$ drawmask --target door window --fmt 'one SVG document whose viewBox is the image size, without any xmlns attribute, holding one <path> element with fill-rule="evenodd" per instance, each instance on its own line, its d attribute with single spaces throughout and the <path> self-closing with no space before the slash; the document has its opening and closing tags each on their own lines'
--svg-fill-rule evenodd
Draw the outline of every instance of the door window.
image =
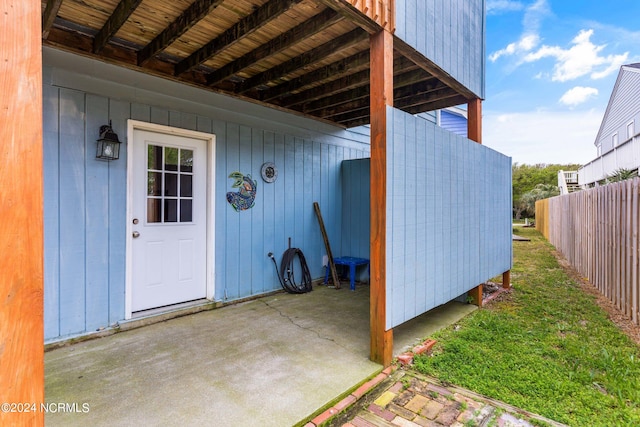
<svg viewBox="0 0 640 427">
<path fill-rule="evenodd" d="M 191 223 L 193 218 L 192 208 L 193 204 L 193 150 L 174 147 L 154 145 L 148 144 L 147 151 L 147 223 Z"/>
</svg>

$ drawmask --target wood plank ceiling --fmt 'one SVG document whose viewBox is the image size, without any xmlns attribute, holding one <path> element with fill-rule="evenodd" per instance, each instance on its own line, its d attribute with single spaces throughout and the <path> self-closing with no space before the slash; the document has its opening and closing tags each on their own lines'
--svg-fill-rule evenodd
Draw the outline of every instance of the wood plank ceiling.
<svg viewBox="0 0 640 427">
<path fill-rule="evenodd" d="M 42 0 L 43 44 L 158 76 L 180 81 L 205 89 L 223 93 L 326 120 L 347 127 L 369 124 L 369 35 L 362 22 L 344 13 L 344 6 L 330 8 L 337 2 L 329 0 Z M 438 78 L 424 66 L 420 67 L 396 50 L 394 54 L 394 106 L 413 114 L 465 103 L 468 99 L 455 89 L 456 85 Z"/>
</svg>

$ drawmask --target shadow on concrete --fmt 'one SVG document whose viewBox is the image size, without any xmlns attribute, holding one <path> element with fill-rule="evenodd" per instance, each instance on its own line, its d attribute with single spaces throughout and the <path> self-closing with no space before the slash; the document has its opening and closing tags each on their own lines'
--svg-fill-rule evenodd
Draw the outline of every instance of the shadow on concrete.
<svg viewBox="0 0 640 427">
<path fill-rule="evenodd" d="M 140 328 L 52 350 L 45 354 L 45 395 L 47 403 L 66 403 L 64 410 L 45 415 L 47 426 L 167 425 L 284 426 L 299 423 L 381 370 L 382 366 L 369 361 L 369 287 L 361 285 L 354 291 L 316 286 L 313 292 L 301 295 L 277 294 L 239 304 L 163 321 Z M 476 308 L 468 304 L 450 303 L 394 329 L 395 343 L 394 354 L 398 354 L 439 328 L 455 322 Z"/>
</svg>

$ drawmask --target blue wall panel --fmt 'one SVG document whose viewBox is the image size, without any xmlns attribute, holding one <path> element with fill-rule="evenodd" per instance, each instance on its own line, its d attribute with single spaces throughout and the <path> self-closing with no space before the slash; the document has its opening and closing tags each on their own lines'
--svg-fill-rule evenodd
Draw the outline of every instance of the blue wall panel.
<svg viewBox="0 0 640 427">
<path fill-rule="evenodd" d="M 65 214 L 59 214 L 60 279 L 59 287 L 60 323 L 60 333 L 64 335 L 83 332 L 85 323 L 85 181 L 84 173 L 85 141 L 84 134 L 85 98 L 84 93 L 67 89 L 60 89 L 59 142 L 59 176 L 59 203 Z"/>
<path fill-rule="evenodd" d="M 388 130 L 387 168 L 388 172 L 387 217 L 391 232 L 387 234 L 387 328 L 392 328 L 437 306 L 452 300 L 483 282 L 511 268 L 511 159 L 488 148 L 436 126 L 428 121 L 391 108 L 387 109 L 392 123 Z"/>
<path fill-rule="evenodd" d="M 266 254 L 273 251 L 278 262 L 291 237 L 293 246 L 303 249 L 313 278 L 323 278 L 322 256 L 325 252 L 313 207 L 313 201 L 319 201 L 332 245 L 340 249 L 342 242 L 341 164 L 344 160 L 368 157 L 369 145 L 362 142 L 362 137 L 336 128 L 338 135 L 314 133 L 287 125 L 287 131 L 269 129 L 250 123 L 261 119 L 256 117 L 242 124 L 217 118 L 203 104 L 201 113 L 189 112 L 137 102 L 111 98 L 107 95 L 60 87 L 46 80 L 44 87 L 43 141 L 45 186 L 45 339 L 52 340 L 89 332 L 115 324 L 125 317 L 126 209 L 127 178 L 126 171 L 127 119 L 133 119 L 215 134 L 215 299 L 229 301 L 280 289 L 273 267 Z M 254 208 L 238 213 L 226 202 L 226 193 L 233 190 L 228 175 L 235 171 L 250 174 L 259 184 Z M 120 160 L 107 162 L 95 160 L 95 144 L 100 126 L 110 121 L 122 142 Z M 268 184 L 260 179 L 260 166 L 267 161 L 273 161 L 280 170 L 276 183 Z M 285 123 L 291 116 L 278 112 Z M 98 83 L 95 92 L 105 91 Z M 54 69 L 51 74 L 63 73 Z"/>
<path fill-rule="evenodd" d="M 44 217 L 44 264 L 49 267 L 44 269 L 44 280 L 46 284 L 44 291 L 44 317 L 49 320 L 44 325 L 45 336 L 56 336 L 60 335 L 59 322 L 60 317 L 59 308 L 60 292 L 59 279 L 60 272 L 59 231 L 59 197 L 44 197 L 44 212 L 48 213 Z M 59 137 L 59 88 L 44 84 L 43 91 L 43 177 L 52 177 L 43 181 L 43 190 L 45 195 L 54 194 L 59 194 Z"/>
<path fill-rule="evenodd" d="M 485 0 L 396 0 L 396 30 L 395 35 L 407 43 L 441 68 L 479 97 L 484 99 L 485 51 Z"/>
</svg>

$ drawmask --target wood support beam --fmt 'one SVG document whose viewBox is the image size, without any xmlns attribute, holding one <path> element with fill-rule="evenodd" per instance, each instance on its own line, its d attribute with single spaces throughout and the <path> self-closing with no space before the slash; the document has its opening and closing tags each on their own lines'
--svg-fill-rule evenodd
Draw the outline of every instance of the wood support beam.
<svg viewBox="0 0 640 427">
<path fill-rule="evenodd" d="M 284 106 L 293 106 L 304 102 L 313 101 L 363 85 L 369 83 L 370 73 L 368 69 L 364 70 L 313 88 L 305 91 L 282 98 L 282 102 L 280 104 Z"/>
<path fill-rule="evenodd" d="M 502 287 L 505 289 L 509 289 L 511 286 L 510 274 L 510 270 L 506 271 L 502 274 Z"/>
<path fill-rule="evenodd" d="M 178 76 L 192 69 L 201 64 L 217 53 L 218 53 L 277 18 L 302 0 L 270 0 L 260 7 L 251 14 L 245 17 L 214 39 L 209 42 L 176 65 L 175 72 Z"/>
<path fill-rule="evenodd" d="M 143 0 L 121 0 L 111 16 L 107 20 L 102 28 L 94 38 L 93 47 L 93 53 L 100 53 L 109 41 L 117 32 L 135 10 L 141 2 Z"/>
<path fill-rule="evenodd" d="M 62 0 L 47 0 L 46 6 L 42 16 L 42 38 L 46 39 L 53 24 L 56 16 L 62 3 Z"/>
<path fill-rule="evenodd" d="M 467 112 L 468 117 L 467 121 L 468 129 L 467 128 L 468 139 L 472 140 L 482 145 L 482 101 L 477 98 L 468 101 Z M 478 307 L 482 307 L 482 283 L 468 293 Z"/>
<path fill-rule="evenodd" d="M 315 48 L 263 72 L 256 75 L 248 79 L 239 86 L 237 93 L 244 93 L 253 88 L 273 81 L 281 78 L 303 67 L 308 66 L 329 55 L 333 54 L 341 49 L 352 46 L 367 39 L 367 34 L 360 29 L 355 29 Z"/>
<path fill-rule="evenodd" d="M 261 100 L 266 101 L 276 98 L 284 94 L 299 90 L 314 84 L 325 81 L 338 76 L 342 76 L 355 70 L 360 70 L 368 67 L 370 60 L 369 55 L 369 51 L 365 50 L 349 57 L 340 60 L 319 68 L 296 78 L 287 81 L 273 88 L 265 90 L 263 95 L 261 96 Z"/>
<path fill-rule="evenodd" d="M 468 116 L 468 138 L 478 143 L 482 144 L 482 101 L 478 98 L 468 101 L 468 106 L 467 110 Z"/>
<path fill-rule="evenodd" d="M 370 66 L 371 84 L 370 95 L 371 99 L 370 106 L 371 125 L 370 218 L 371 227 L 370 234 L 371 271 L 370 286 L 370 359 L 387 367 L 392 362 L 393 340 L 393 329 L 386 330 L 387 301 L 386 296 L 386 240 L 387 152 L 387 107 L 393 105 L 393 35 L 387 31 L 381 31 L 370 36 L 371 62 Z"/>
<path fill-rule="evenodd" d="M 483 285 L 481 284 L 476 287 L 471 289 L 468 293 L 468 295 L 471 299 L 471 303 L 479 307 L 482 307 L 483 301 Z"/>
<path fill-rule="evenodd" d="M 210 13 L 214 9 L 221 4 L 224 0 L 197 0 L 192 4 L 164 30 L 159 34 L 148 44 L 138 52 L 137 61 L 139 66 L 144 65 L 148 60 L 159 52 L 165 49 L 182 35 Z"/>
<path fill-rule="evenodd" d="M 299 42 L 320 32 L 339 21 L 343 17 L 331 9 L 327 9 L 313 17 L 262 45 L 252 51 L 214 71 L 207 76 L 207 81 L 209 85 L 214 85 L 240 71 L 245 68 L 250 66 L 263 59 L 278 53 L 290 47 Z"/>
<path fill-rule="evenodd" d="M 377 33 L 384 28 L 378 23 L 370 18 L 357 8 L 345 1 L 339 0 L 319 0 L 319 3 L 323 4 L 328 7 L 333 9 L 372 35 Z M 396 25 L 394 21 L 392 25 Z"/>
<path fill-rule="evenodd" d="M 0 426 L 44 426 L 44 412 L 39 409 L 44 401 L 43 262 L 43 243 L 42 84 L 42 8 L 40 0 L 0 0 L 0 94 L 0 218 L 0 328 L 0 403 L 33 404 L 36 410 L 16 412 L 0 410 Z"/>
</svg>

